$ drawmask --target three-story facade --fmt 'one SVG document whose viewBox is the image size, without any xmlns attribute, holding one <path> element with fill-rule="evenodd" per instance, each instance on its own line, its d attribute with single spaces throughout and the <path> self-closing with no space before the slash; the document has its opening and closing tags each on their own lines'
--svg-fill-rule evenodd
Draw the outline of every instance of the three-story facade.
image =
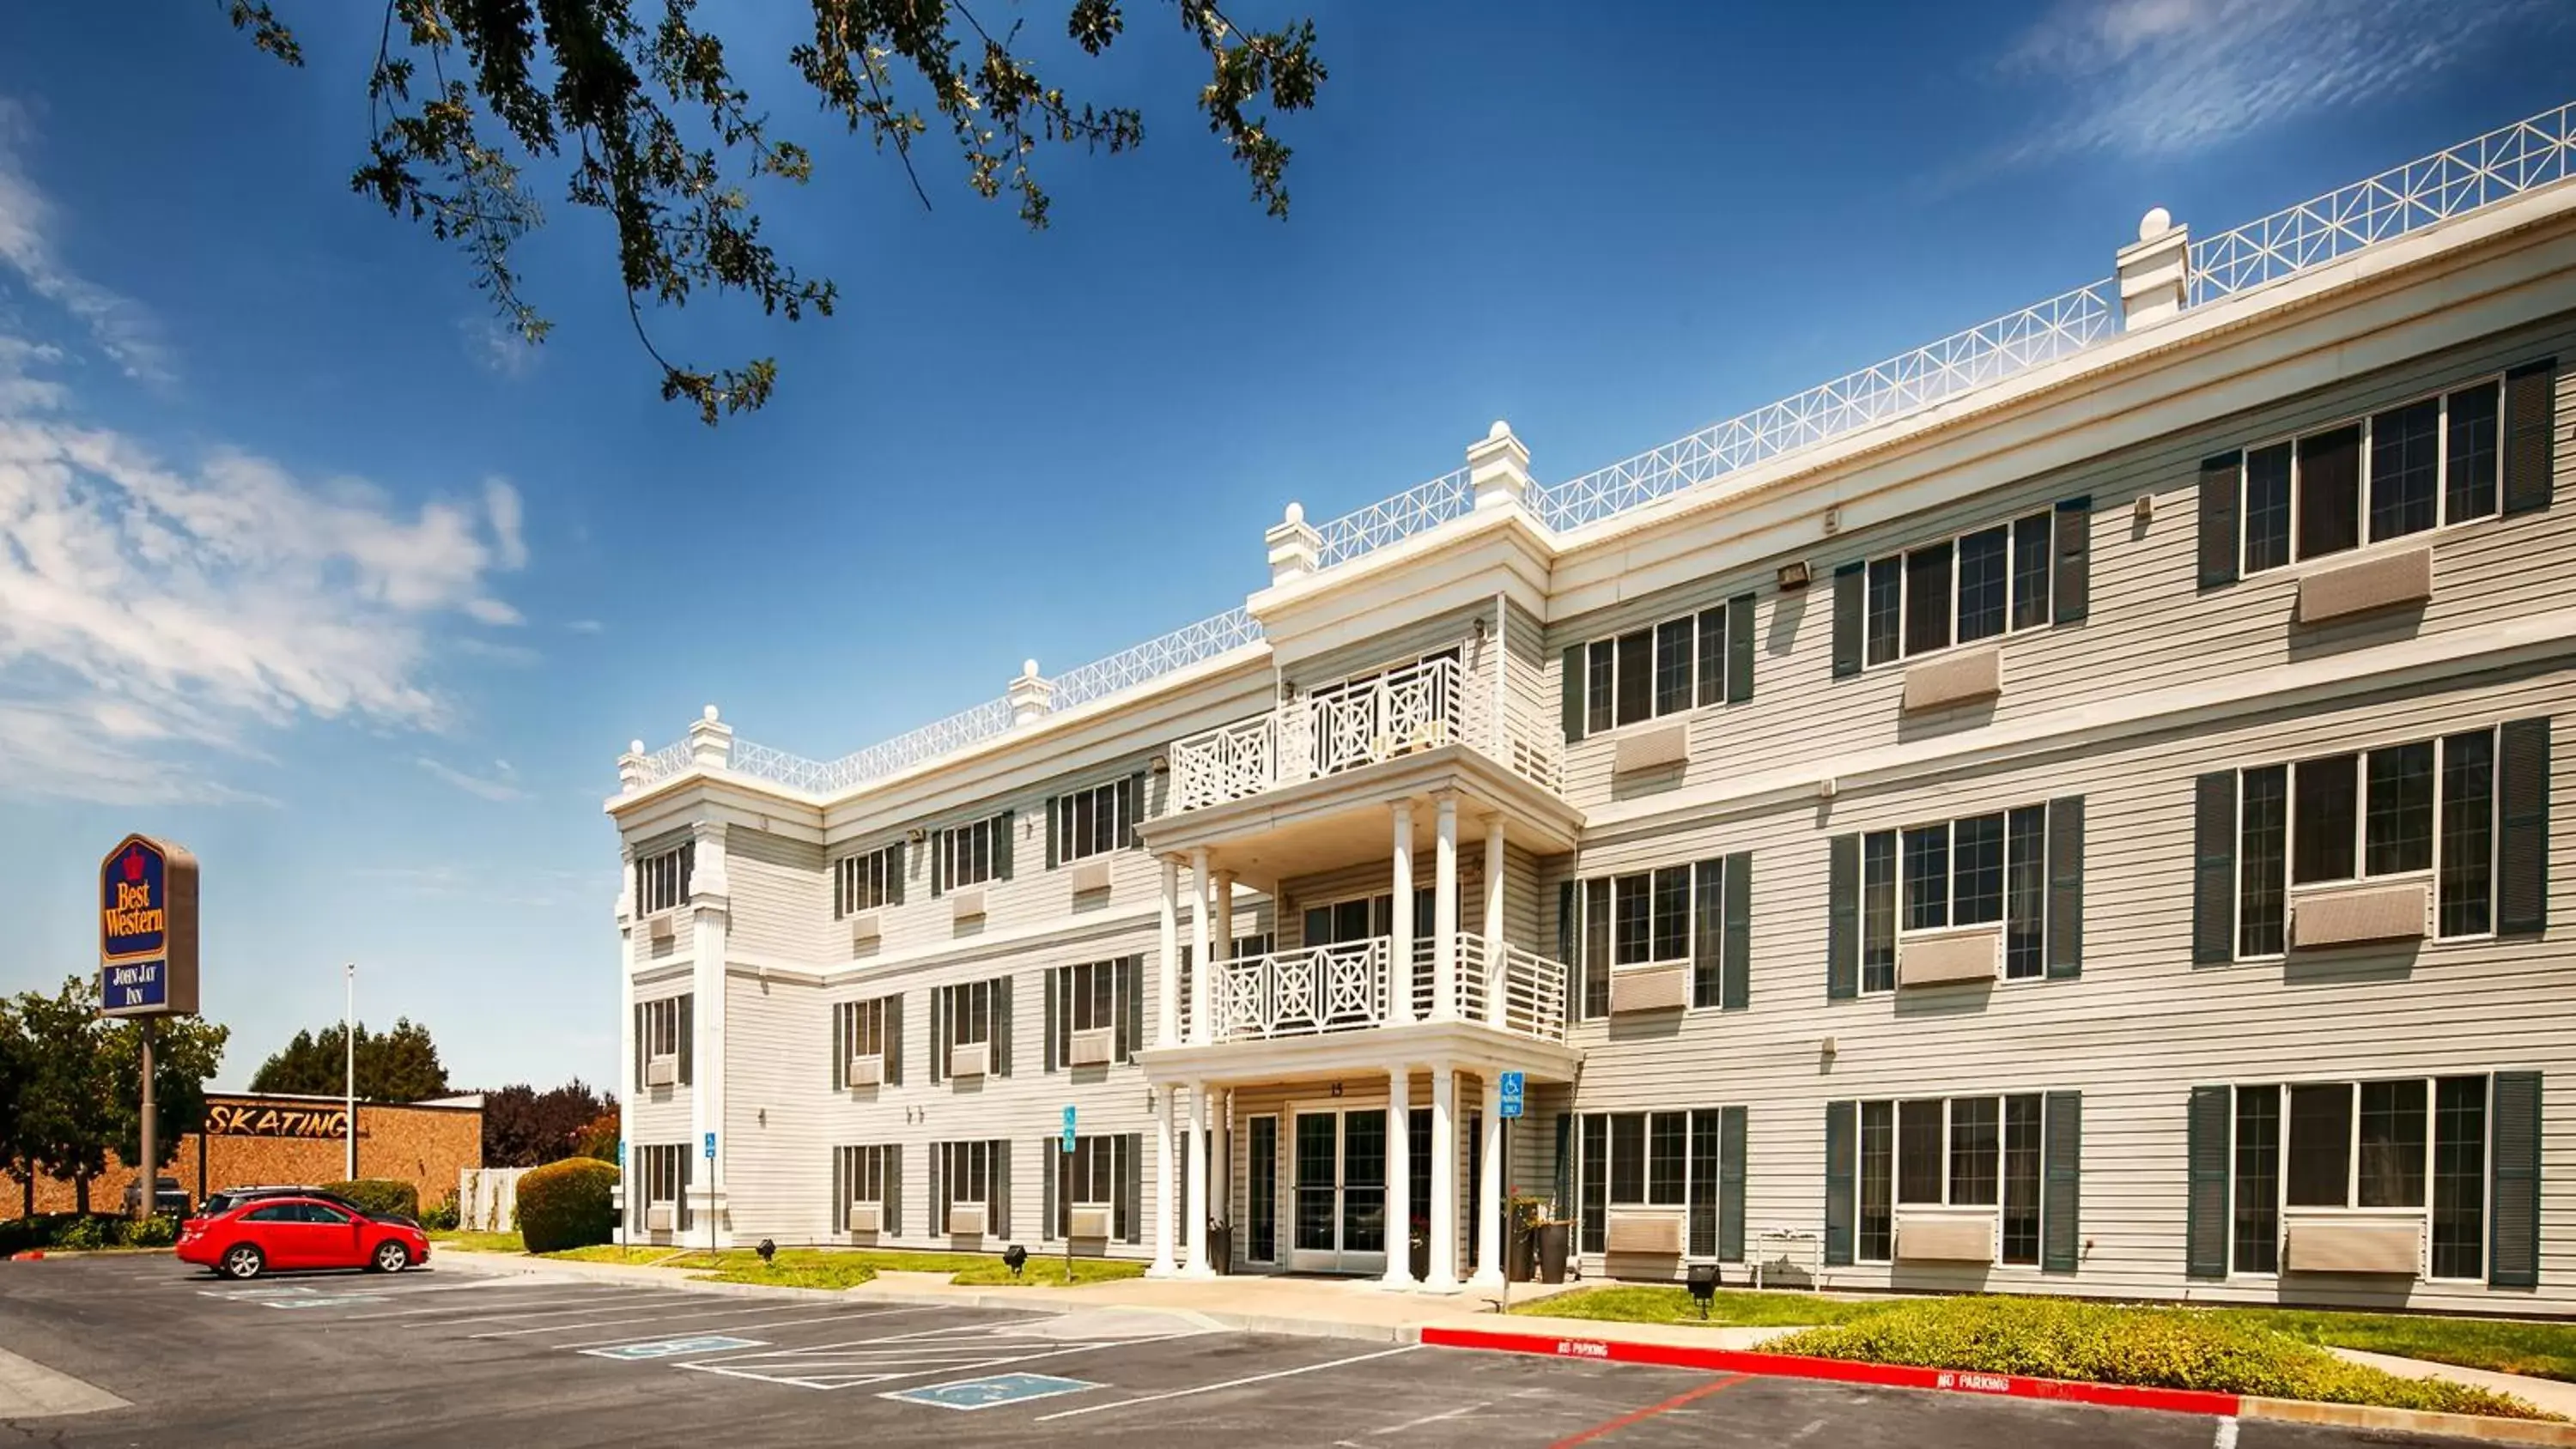
<svg viewBox="0 0 2576 1449">
<path fill-rule="evenodd" d="M 1272 583 L 1229 614 L 1053 679 L 1030 663 L 1001 700 L 828 765 L 747 745 L 710 708 L 679 746 L 621 760 L 628 1238 L 931 1246 L 1071 1245 L 1176 1273 L 1334 1271 L 1437 1292 L 1498 1280 L 1509 1199 L 1564 1219 L 1586 1273 L 1672 1279 L 1696 1261 L 1839 1286 L 2576 1310 L 2576 1156 L 2576 1011 L 2565 938 L 2574 843 L 2549 809 L 2576 690 L 2576 405 L 2576 185 L 2520 183 L 2422 205 L 2423 216 L 2287 251 L 2246 230 L 2199 242 L 2155 212 L 2110 279 L 1599 473 L 1546 485 L 1500 423 L 1450 476 L 1318 529 L 1293 504 L 1267 537 Z M 2538 124 L 2564 177 L 2570 115 Z M 1527 1085 L 1507 1125 L 1504 1074 Z"/>
</svg>

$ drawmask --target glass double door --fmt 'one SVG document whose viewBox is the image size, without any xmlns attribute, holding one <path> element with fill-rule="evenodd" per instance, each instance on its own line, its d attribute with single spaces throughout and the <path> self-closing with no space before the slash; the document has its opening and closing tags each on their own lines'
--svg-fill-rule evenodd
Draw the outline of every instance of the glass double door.
<svg viewBox="0 0 2576 1449">
<path fill-rule="evenodd" d="M 1386 1111 L 1374 1109 L 1300 1109 L 1293 1116 L 1293 1232 L 1288 1266 L 1292 1271 L 1375 1273 L 1384 1271 L 1386 1244 Z"/>
</svg>

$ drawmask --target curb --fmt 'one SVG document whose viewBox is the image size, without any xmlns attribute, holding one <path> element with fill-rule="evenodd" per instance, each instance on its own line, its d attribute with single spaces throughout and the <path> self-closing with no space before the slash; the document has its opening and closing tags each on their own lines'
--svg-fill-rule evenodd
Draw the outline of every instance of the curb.
<svg viewBox="0 0 2576 1449">
<path fill-rule="evenodd" d="M 2449 1414 L 2378 1407 L 2248 1397 L 2243 1400 L 2239 1417 L 2369 1430 L 2449 1436 L 2491 1443 L 2576 1447 L 2576 1423 L 2535 1421 Z"/>
</svg>

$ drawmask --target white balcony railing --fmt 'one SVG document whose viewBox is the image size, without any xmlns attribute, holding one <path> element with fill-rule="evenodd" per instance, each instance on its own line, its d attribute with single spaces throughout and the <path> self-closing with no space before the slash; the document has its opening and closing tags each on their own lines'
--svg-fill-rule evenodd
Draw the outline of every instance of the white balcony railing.
<svg viewBox="0 0 2576 1449">
<path fill-rule="evenodd" d="M 1380 937 L 1235 959 L 1221 964 L 1213 1037 L 1222 1043 L 1369 1029 L 1389 1024 L 1393 953 L 1391 938 Z M 1483 937 L 1459 933 L 1455 1016 L 1536 1040 L 1563 1041 L 1567 970 L 1562 964 L 1515 946 L 1493 951 Z M 1410 996 L 1415 1020 L 1440 1016 L 1432 940 L 1425 937 L 1414 942 Z M 1502 1009 L 1498 1019 L 1487 1012 L 1499 993 Z"/>
<path fill-rule="evenodd" d="M 1443 656 L 1312 690 L 1268 712 L 1178 741 L 1171 750 L 1174 810 L 1187 810 L 1244 798 L 1284 785 L 1345 771 L 1453 743 L 1465 743 L 1551 791 L 1559 788 L 1559 761 L 1554 743 L 1506 710 L 1497 712 L 1487 684 L 1467 671 L 1456 658 Z"/>
</svg>

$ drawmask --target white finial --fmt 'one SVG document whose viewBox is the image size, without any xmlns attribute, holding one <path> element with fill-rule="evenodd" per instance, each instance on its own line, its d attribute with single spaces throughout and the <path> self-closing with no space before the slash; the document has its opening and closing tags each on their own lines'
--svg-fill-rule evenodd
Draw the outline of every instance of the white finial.
<svg viewBox="0 0 2576 1449">
<path fill-rule="evenodd" d="M 1304 511 L 1300 502 L 1292 501 L 1286 505 L 1283 517 L 1285 523 L 1291 525 L 1301 524 L 1304 520 Z"/>
<path fill-rule="evenodd" d="M 1024 660 L 1023 677 L 1033 679 L 1038 677 L 1039 670 L 1037 661 L 1032 658 Z"/>
<path fill-rule="evenodd" d="M 712 703 L 703 707 L 702 716 L 705 721 L 712 723 L 718 721 L 719 717 L 718 707 Z"/>
<path fill-rule="evenodd" d="M 629 753 L 639 755 L 645 753 L 644 742 L 640 739 L 630 740 Z"/>
<path fill-rule="evenodd" d="M 2170 230 L 2172 223 L 2170 214 L 2166 208 L 2159 206 L 2148 210 L 2139 222 L 2138 239 L 2142 242 L 2154 240 Z"/>
<path fill-rule="evenodd" d="M 1506 420 L 1496 420 L 1489 429 L 1487 436 L 1489 440 L 1498 441 L 1512 436 L 1512 429 Z"/>
</svg>

